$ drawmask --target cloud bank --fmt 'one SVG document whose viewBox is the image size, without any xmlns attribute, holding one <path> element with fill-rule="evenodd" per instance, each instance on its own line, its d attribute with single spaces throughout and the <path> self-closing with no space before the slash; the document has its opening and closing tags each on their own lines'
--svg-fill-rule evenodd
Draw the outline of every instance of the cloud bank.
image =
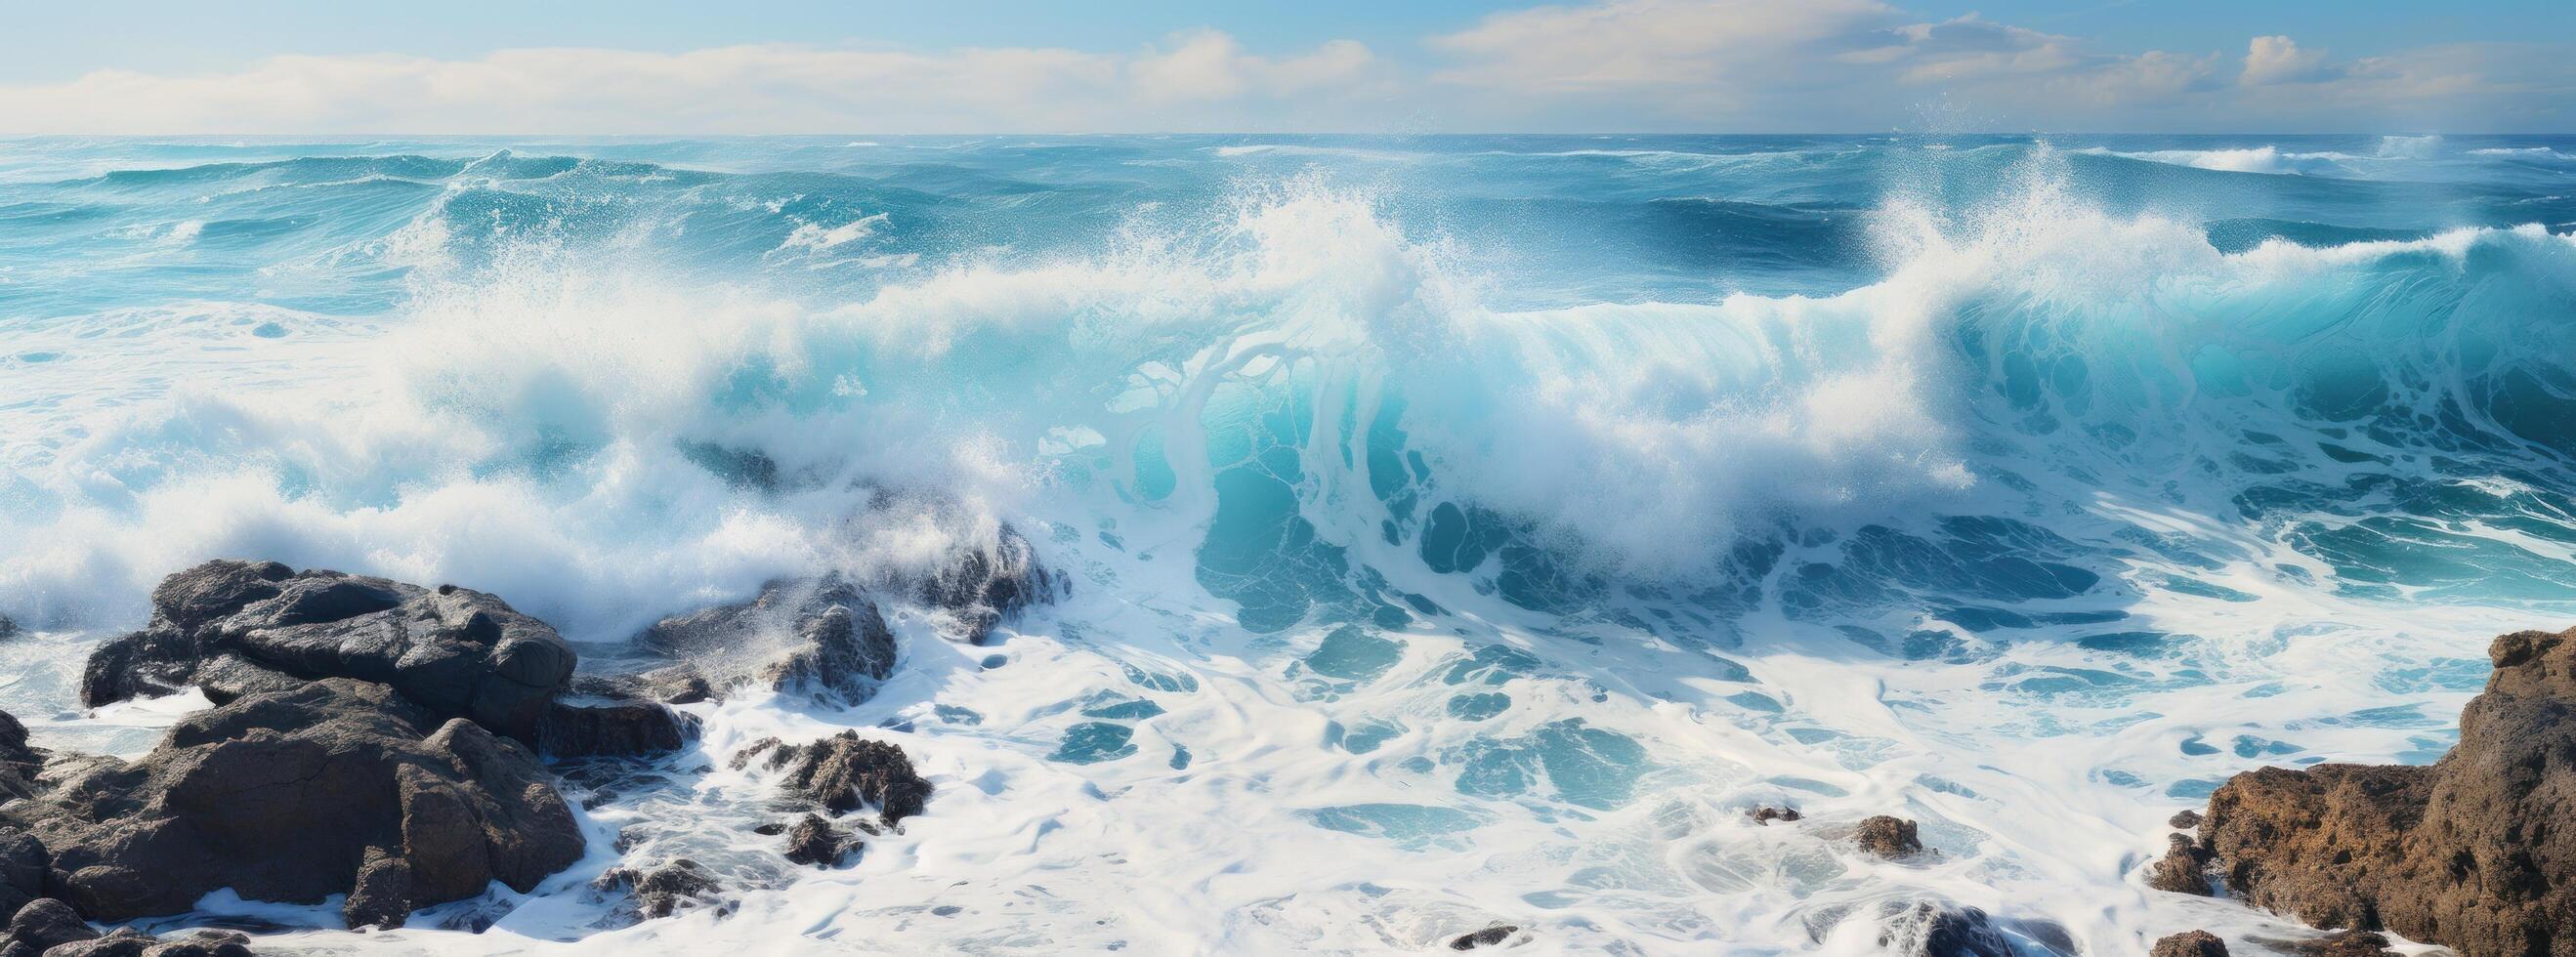
<svg viewBox="0 0 2576 957">
<path fill-rule="evenodd" d="M 2456 44 L 2342 61 L 2283 34 L 2249 37 L 2242 51 L 2116 51 L 2097 41 L 1969 16 L 1933 22 L 1877 0 L 1603 0 L 1498 13 L 1391 54 L 1345 38 L 1289 51 L 1255 51 L 1228 33 L 1193 29 L 1120 51 L 1011 47 L 916 50 L 873 46 L 735 45 L 672 53 L 596 48 L 511 49 L 454 59 L 388 54 L 274 56 L 215 73 L 182 74 L 108 68 L 58 82 L 0 86 L 0 131 L 20 133 L 179 134 L 477 133 L 532 134 L 875 132 L 1311 131 L 1370 132 L 1570 131 L 2355 130 L 2515 131 L 2565 129 L 2576 123 L 2576 58 L 2565 44 Z"/>
</svg>

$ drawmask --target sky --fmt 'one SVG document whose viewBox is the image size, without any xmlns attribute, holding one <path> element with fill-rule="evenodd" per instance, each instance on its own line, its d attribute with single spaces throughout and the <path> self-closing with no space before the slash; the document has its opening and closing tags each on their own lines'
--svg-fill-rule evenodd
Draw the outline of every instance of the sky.
<svg viewBox="0 0 2576 957">
<path fill-rule="evenodd" d="M 1166 0 L 867 2 L 605 2 L 376 4 L 261 1 L 34 5 L 0 0 L 0 134 L 598 134 L 1256 132 L 1411 134 L 1514 132 L 2576 132 L 2576 1 L 2002 0 L 1586 0 L 1549 4 L 1424 0 L 1197 3 Z"/>
</svg>

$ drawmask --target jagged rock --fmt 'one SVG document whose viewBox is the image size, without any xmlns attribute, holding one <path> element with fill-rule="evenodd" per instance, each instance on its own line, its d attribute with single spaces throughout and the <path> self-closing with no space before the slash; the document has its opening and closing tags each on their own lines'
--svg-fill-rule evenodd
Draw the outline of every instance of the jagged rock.
<svg viewBox="0 0 2576 957">
<path fill-rule="evenodd" d="M 1026 608 L 1053 599 L 1058 587 L 1052 574 L 1038 560 L 1028 541 L 1009 525 L 1004 524 L 991 548 L 968 548 L 953 563 L 922 581 L 916 590 L 920 600 L 947 613 L 958 626 L 960 636 L 971 644 L 984 645 L 997 624 Z"/>
<path fill-rule="evenodd" d="M 784 855 L 790 862 L 829 868 L 841 866 L 851 853 L 863 846 L 860 840 L 841 831 L 829 821 L 817 815 L 807 814 L 787 832 L 788 838 Z"/>
<path fill-rule="evenodd" d="M 389 580 L 324 571 L 292 572 L 281 564 L 219 560 L 170 576 L 154 591 L 154 616 L 145 630 L 110 640 L 94 651 L 84 674 L 82 700 L 94 707 L 134 697 L 167 694 L 195 683 L 219 704 L 245 696 L 288 690 L 298 683 L 339 676 L 389 685 L 440 719 L 467 717 L 491 730 L 533 743 L 538 718 L 572 673 L 576 654 L 548 625 L 515 611 L 495 596 L 447 585 L 431 589 Z"/>
<path fill-rule="evenodd" d="M 787 770 L 784 786 L 790 793 L 814 802 L 836 817 L 873 805 L 888 826 L 921 812 L 933 789 L 929 782 L 919 776 L 900 746 L 859 737 L 855 730 L 805 745 L 779 745 L 774 738 L 758 742 L 736 755 L 733 763 L 738 769 L 765 752 L 767 768 Z"/>
<path fill-rule="evenodd" d="M 384 685 L 333 677 L 285 691 L 253 695 L 181 719 L 153 752 L 133 762 L 104 759 L 79 769 L 37 799 L 0 806 L 0 817 L 30 829 L 50 853 L 49 884 L 83 914 L 106 921 L 188 911 L 206 893 L 228 887 L 251 899 L 307 904 L 356 889 L 371 850 L 398 851 L 409 869 L 409 908 L 479 896 L 494 879 L 524 893 L 582 856 L 583 836 L 544 768 L 527 749 L 462 718 L 438 723 L 429 711 Z M 370 873 L 358 917 L 379 919 L 388 907 L 383 873 Z"/>
<path fill-rule="evenodd" d="M 97 938 L 102 935 L 87 924 L 70 905 L 53 898 L 38 898 L 18 908 L 7 926 L 5 947 L 0 947 L 0 957 L 31 957 L 58 946 Z"/>
<path fill-rule="evenodd" d="M 1868 818 L 1860 822 L 1853 836 L 1862 850 L 1884 858 L 1894 859 L 1906 857 L 1921 852 L 1923 848 L 1918 836 L 1918 827 L 1915 821 L 1882 815 Z"/>
<path fill-rule="evenodd" d="M 2205 866 L 2210 855 L 2190 839 L 2180 834 L 2173 834 L 2170 839 L 2167 853 L 2150 867 L 2147 882 L 2153 888 L 2169 892 L 2209 897 L 2211 892 Z"/>
<path fill-rule="evenodd" d="M 1485 946 L 1500 945 L 1520 929 L 1517 925 L 1495 925 L 1454 938 L 1449 943 L 1449 948 L 1455 951 L 1466 951 Z"/>
<path fill-rule="evenodd" d="M 618 868 L 604 873 L 595 885 L 604 890 L 625 889 L 633 896 L 638 913 L 649 919 L 667 917 L 683 908 L 716 903 L 720 886 L 712 873 L 692 860 L 681 857 L 650 869 Z"/>
<path fill-rule="evenodd" d="M 1795 822 L 1802 819 L 1802 815 L 1793 807 L 1775 807 L 1761 806 L 1747 813 L 1757 823 L 1766 825 L 1772 821 Z"/>
<path fill-rule="evenodd" d="M 592 704 L 557 701 L 550 705 L 538 728 L 538 741 L 541 752 L 557 758 L 590 756 L 633 757 L 666 754 L 679 750 L 699 734 L 700 719 L 655 702 L 623 701 Z"/>
<path fill-rule="evenodd" d="M 2202 820 L 2202 815 L 2194 810 L 2186 809 L 2175 814 L 2167 821 L 2170 827 L 2179 830 L 2195 829 Z"/>
<path fill-rule="evenodd" d="M 2489 650 L 2494 667 L 2485 690 L 2462 710 L 2459 743 L 2437 763 L 2427 767 L 2323 764 L 2303 769 L 2266 768 L 2238 775 L 2217 790 L 2199 830 L 2200 845 L 2214 854 L 2226 886 L 2255 904 L 2318 926 L 2385 930 L 2472 954 L 2576 956 L 2576 829 L 2563 823 L 2576 818 L 2576 630 L 2558 633 L 2522 632 L 2498 637 Z"/>
<path fill-rule="evenodd" d="M 2156 941 L 2148 957 L 2229 957 L 2229 951 L 2223 940 L 2204 930 L 2194 930 L 2167 936 Z"/>
<path fill-rule="evenodd" d="M 716 700 L 716 690 L 695 665 L 683 663 L 649 670 L 614 674 L 584 674 L 573 677 L 568 689 L 569 694 L 621 701 L 650 701 L 670 705 L 688 704 Z"/>
<path fill-rule="evenodd" d="M 854 586 L 836 576 L 769 582 L 754 599 L 663 619 L 638 637 L 637 643 L 648 650 L 687 661 L 682 670 L 651 672 L 661 682 L 720 686 L 746 680 L 831 703 L 855 706 L 873 695 L 876 685 L 891 675 L 897 659 L 896 641 L 876 605 Z"/>
<path fill-rule="evenodd" d="M 2014 957 L 2010 943 L 1981 908 L 1959 906 L 1942 901 L 1920 900 L 1911 902 L 1893 902 L 1883 908 L 1884 925 L 1878 942 L 1883 952 L 1910 957 Z"/>
</svg>

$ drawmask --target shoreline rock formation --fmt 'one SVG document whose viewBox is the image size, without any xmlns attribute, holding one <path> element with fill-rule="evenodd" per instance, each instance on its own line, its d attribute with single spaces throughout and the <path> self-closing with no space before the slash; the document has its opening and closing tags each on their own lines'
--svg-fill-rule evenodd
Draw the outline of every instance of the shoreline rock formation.
<svg viewBox="0 0 2576 957">
<path fill-rule="evenodd" d="M 2255 905 L 2321 927 L 2387 932 L 2456 949 L 2468 957 L 2576 957 L 2576 709 L 2576 629 L 2557 633 L 2529 631 L 2500 636 L 2489 649 L 2494 670 L 2484 691 L 2463 709 L 2459 744 L 2430 767 L 2321 764 L 2303 769 L 2265 768 L 2238 775 L 2214 792 L 2193 848 L 2211 857 L 2226 889 Z"/>
</svg>

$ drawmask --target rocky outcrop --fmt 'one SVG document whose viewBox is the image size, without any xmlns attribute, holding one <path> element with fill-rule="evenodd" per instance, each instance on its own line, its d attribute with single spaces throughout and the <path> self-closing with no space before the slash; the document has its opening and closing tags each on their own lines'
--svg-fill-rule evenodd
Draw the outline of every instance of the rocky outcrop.
<svg viewBox="0 0 2576 957">
<path fill-rule="evenodd" d="M 539 719 L 574 671 L 575 654 L 550 626 L 515 611 L 495 596 L 449 585 L 427 588 L 383 579 L 323 571 L 295 572 L 278 563 L 218 560 L 170 576 L 153 592 L 154 617 L 144 630 L 106 641 L 91 655 L 82 683 L 82 700 L 92 707 L 140 696 L 167 694 L 196 684 L 217 704 L 327 678 L 350 678 L 389 686 L 439 720 L 461 718 L 533 745 Z"/>
<path fill-rule="evenodd" d="M 1027 608 L 1053 599 L 1060 588 L 1053 574 L 1039 562 L 1030 543 L 1013 528 L 1004 524 L 990 549 L 972 548 L 961 553 L 953 563 L 921 581 L 916 589 L 919 600 L 946 613 L 957 628 L 957 636 L 976 646 L 987 643 L 996 625 Z"/>
<path fill-rule="evenodd" d="M 463 718 L 446 717 L 386 685 L 328 677 L 283 690 L 249 694 L 182 719 L 155 750 L 136 761 L 94 760 L 36 798 L 0 807 L 0 819 L 31 831 L 49 853 L 47 884 L 87 917 L 112 921 L 188 911 L 205 894 L 228 887 L 249 899 L 304 903 L 349 893 L 345 914 L 354 925 L 397 923 L 414 908 L 480 895 L 495 879 L 523 893 L 583 855 L 583 837 L 548 773 L 528 749 Z"/>
<path fill-rule="evenodd" d="M 754 599 L 664 619 L 636 638 L 641 648 L 683 661 L 682 665 L 642 673 L 622 681 L 619 693 L 668 701 L 703 688 L 709 697 L 730 686 L 753 683 L 844 707 L 864 702 L 892 672 L 898 659 L 895 640 L 876 604 L 854 585 L 836 577 L 771 582 Z"/>
<path fill-rule="evenodd" d="M 2149 868 L 2147 882 L 2153 888 L 2168 892 L 2204 896 L 2212 894 L 2206 866 L 2210 857 L 2210 853 L 2185 835 L 2175 834 L 2170 836 L 2167 852 Z"/>
<path fill-rule="evenodd" d="M 1909 857 L 1923 850 L 1916 822 L 1885 815 L 1869 817 L 1861 821 L 1852 837 L 1862 850 L 1883 858 L 1894 859 Z"/>
<path fill-rule="evenodd" d="M 2576 828 L 2565 823 L 2576 819 L 2576 630 L 2558 633 L 2524 632 L 2501 636 L 2489 648 L 2494 670 L 2485 689 L 2462 712 L 2459 743 L 2437 763 L 2425 767 L 2324 764 L 2302 769 L 2268 768 L 2238 775 L 2214 792 L 2197 844 L 2214 856 L 2226 887 L 2252 903 L 2319 926 L 2388 930 L 2414 940 L 2443 944 L 2470 956 L 2576 957 Z"/>
<path fill-rule="evenodd" d="M 2229 957 L 2229 951 L 2223 940 L 2203 930 L 2193 930 L 2164 937 L 2155 942 L 2148 957 Z"/>
<path fill-rule="evenodd" d="M 550 704 L 538 727 L 538 744 L 541 752 L 551 757 L 640 757 L 666 754 L 680 749 L 697 737 L 701 723 L 696 717 L 650 701 L 578 702 L 559 700 Z"/>
<path fill-rule="evenodd" d="M 765 739 L 737 754 L 732 764 L 739 769 L 760 758 L 768 769 L 786 771 L 782 787 L 793 795 L 815 803 L 836 818 L 867 807 L 877 808 L 879 820 L 888 827 L 922 812 L 933 788 L 928 781 L 921 778 L 899 746 L 862 738 L 854 731 L 846 732 L 805 745 L 786 745 L 776 739 Z"/>
</svg>

